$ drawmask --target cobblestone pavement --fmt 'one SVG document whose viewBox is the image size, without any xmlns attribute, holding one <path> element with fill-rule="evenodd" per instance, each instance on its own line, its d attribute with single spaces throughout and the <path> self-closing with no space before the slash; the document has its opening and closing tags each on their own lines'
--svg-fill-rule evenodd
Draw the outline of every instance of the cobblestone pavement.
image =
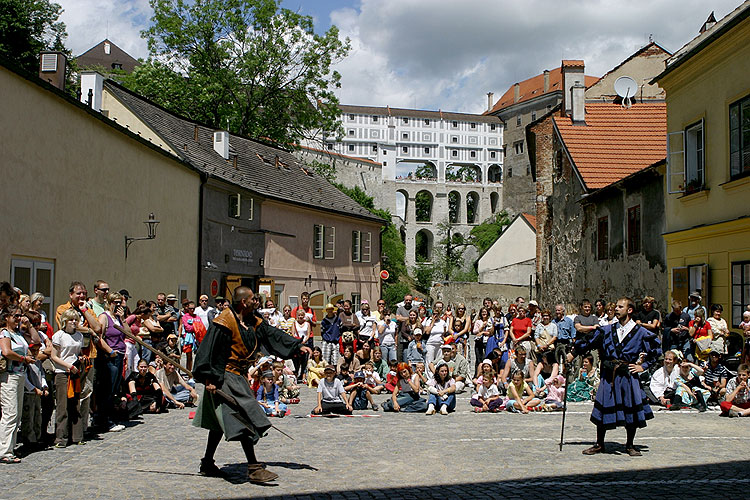
<svg viewBox="0 0 750 500">
<path fill-rule="evenodd" d="M 305 416 L 314 406 L 314 393 L 304 388 L 301 404 L 292 406 L 292 416 L 272 422 L 294 437 L 293 441 L 273 430 L 258 444 L 257 453 L 280 478 L 274 485 L 262 486 L 245 483 L 244 457 L 239 443 L 221 443 L 217 453 L 217 464 L 232 475 L 230 481 L 199 476 L 197 472 L 207 433 L 190 425 L 189 410 L 172 410 L 168 415 L 148 415 L 122 432 L 106 434 L 84 446 L 38 452 L 26 457 L 21 464 L 0 466 L 0 499 L 133 498 L 416 498 L 570 498 L 624 498 L 702 496 L 720 493 L 729 498 L 744 498 L 750 485 L 748 451 L 750 447 L 750 419 L 720 418 L 716 412 L 658 412 L 647 428 L 639 431 L 635 443 L 641 446 L 643 457 L 631 458 L 624 454 L 624 429 L 608 433 L 608 454 L 589 457 L 580 452 L 593 443 L 594 427 L 588 420 L 591 404 L 581 403 L 568 406 L 564 451 L 558 451 L 561 413 L 506 414 L 471 414 L 467 394 L 460 395 L 457 412 L 448 416 L 358 412 L 375 418 L 309 418 Z"/>
</svg>

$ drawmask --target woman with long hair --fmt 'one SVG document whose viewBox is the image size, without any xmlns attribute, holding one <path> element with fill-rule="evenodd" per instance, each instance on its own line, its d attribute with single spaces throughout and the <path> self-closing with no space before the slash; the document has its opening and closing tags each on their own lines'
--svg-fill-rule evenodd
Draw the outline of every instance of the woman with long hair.
<svg viewBox="0 0 750 500">
<path fill-rule="evenodd" d="M 427 404 L 425 400 L 419 397 L 419 391 L 420 387 L 418 379 L 412 373 L 411 367 L 406 362 L 400 362 L 396 368 L 396 379 L 392 393 L 391 398 L 382 404 L 384 411 L 407 412 L 424 412 L 427 408 Z"/>
<path fill-rule="evenodd" d="M 433 378 L 428 383 L 428 390 L 430 394 L 428 401 L 427 415 L 435 414 L 437 406 L 441 414 L 445 415 L 455 410 L 456 401 L 455 394 L 456 389 L 455 382 L 450 373 L 448 365 L 442 361 L 438 365 Z"/>
<path fill-rule="evenodd" d="M 19 463 L 20 459 L 14 455 L 17 435 L 20 426 L 27 366 L 35 360 L 29 355 L 29 346 L 21 331 L 21 323 L 24 319 L 27 324 L 29 319 L 23 316 L 20 308 L 16 306 L 10 306 L 0 313 L 0 325 L 4 326 L 0 334 L 0 351 L 7 364 L 6 369 L 0 376 L 0 406 L 2 413 L 0 420 L 0 463 Z"/>
</svg>

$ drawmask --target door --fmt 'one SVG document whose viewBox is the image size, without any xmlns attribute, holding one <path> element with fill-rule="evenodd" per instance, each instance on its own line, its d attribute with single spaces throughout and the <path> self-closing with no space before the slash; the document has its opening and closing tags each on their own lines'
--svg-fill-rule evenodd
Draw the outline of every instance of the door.
<svg viewBox="0 0 750 500">
<path fill-rule="evenodd" d="M 310 299 L 309 306 L 315 311 L 315 315 L 318 321 L 314 329 L 316 337 L 320 338 L 320 322 L 325 314 L 325 309 L 326 301 L 327 297 L 326 292 L 321 290 L 310 293 Z"/>
<path fill-rule="evenodd" d="M 54 261 L 15 258 L 11 260 L 11 283 L 16 287 L 21 289 L 23 293 L 30 295 L 35 292 L 39 292 L 43 294 L 45 298 L 42 305 L 42 309 L 46 315 L 48 319 L 52 318 L 52 305 L 54 302 Z"/>
</svg>

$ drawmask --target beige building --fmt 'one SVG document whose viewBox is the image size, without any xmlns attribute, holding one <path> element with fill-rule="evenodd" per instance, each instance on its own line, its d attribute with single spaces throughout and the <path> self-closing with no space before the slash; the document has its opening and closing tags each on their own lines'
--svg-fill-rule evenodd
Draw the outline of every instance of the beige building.
<svg viewBox="0 0 750 500">
<path fill-rule="evenodd" d="M 193 168 L 116 123 L 106 119 L 33 75 L 24 74 L 0 65 L 0 161 L 3 173 L 2 196 L 5 208 L 0 243 L 0 265 L 8 274 L 3 276 L 25 291 L 39 291 L 47 295 L 47 312 L 68 299 L 68 286 L 73 279 L 85 282 L 92 294 L 94 280 L 105 279 L 115 291 L 125 287 L 137 298 L 153 299 L 159 291 L 192 296 L 198 291 L 195 261 L 199 237 L 197 230 L 199 175 Z M 133 242 L 125 259 L 125 237 L 145 237 L 148 228 L 143 223 L 152 212 L 159 221 L 154 240 Z"/>
<path fill-rule="evenodd" d="M 487 283 L 526 286 L 533 280 L 536 273 L 536 217 L 527 213 L 523 213 L 516 216 L 487 251 L 482 254 L 477 262 L 477 269 L 480 283 Z"/>
</svg>

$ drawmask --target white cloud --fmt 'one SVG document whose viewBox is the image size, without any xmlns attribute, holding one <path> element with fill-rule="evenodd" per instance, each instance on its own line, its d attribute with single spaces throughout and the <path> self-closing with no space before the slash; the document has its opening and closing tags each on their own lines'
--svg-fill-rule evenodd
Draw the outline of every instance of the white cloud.
<svg viewBox="0 0 750 500">
<path fill-rule="evenodd" d="M 69 36 L 66 45 L 70 48 L 74 55 L 79 55 L 108 37 L 114 43 L 135 58 L 146 57 L 148 53 L 146 41 L 140 38 L 140 31 L 148 26 L 152 11 L 147 0 L 103 0 L 94 2 L 90 0 L 56 0 L 65 9 L 61 18 L 66 25 Z"/>
<path fill-rule="evenodd" d="M 628 2 L 574 0 L 563 2 L 552 0 L 527 0 L 523 2 L 490 2 L 478 0 L 362 0 L 359 11 L 344 9 L 332 12 L 331 21 L 341 29 L 342 35 L 352 38 L 352 53 L 337 69 L 342 73 L 342 88 L 339 94 L 342 103 L 481 112 L 486 108 L 486 92 L 493 91 L 496 99 L 514 83 L 559 66 L 561 59 L 585 59 L 587 74 L 600 76 L 647 43 L 649 35 L 668 50 L 675 51 L 694 37 L 713 8 L 718 19 L 738 6 L 739 0 L 715 0 L 710 7 L 703 0 L 640 0 Z"/>
</svg>

